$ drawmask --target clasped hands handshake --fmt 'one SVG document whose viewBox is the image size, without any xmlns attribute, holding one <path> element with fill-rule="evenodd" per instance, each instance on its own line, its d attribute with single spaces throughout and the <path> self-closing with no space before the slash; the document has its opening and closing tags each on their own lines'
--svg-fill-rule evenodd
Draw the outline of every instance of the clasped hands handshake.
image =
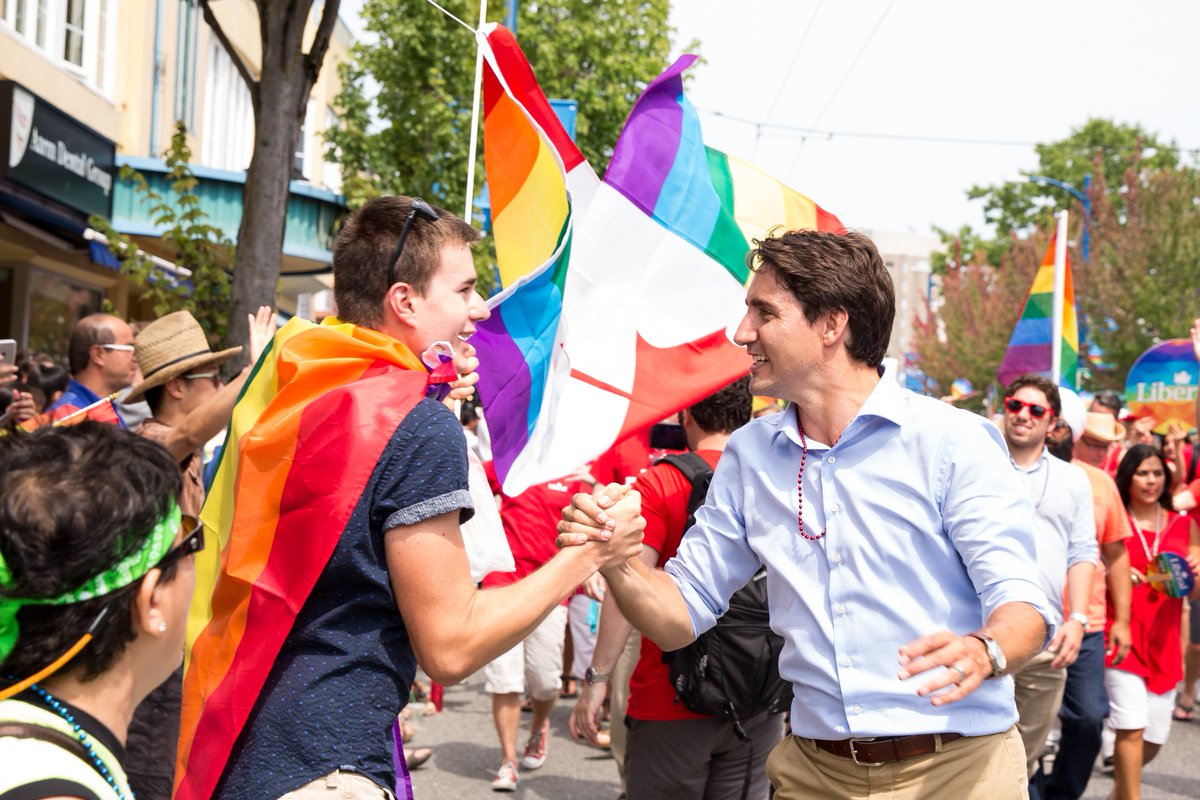
<svg viewBox="0 0 1200 800">
<path fill-rule="evenodd" d="M 601 570 L 618 567 L 641 552 L 645 521 L 641 514 L 641 495 L 629 486 L 614 483 L 602 487 L 598 485 L 593 494 L 577 493 L 562 511 L 562 520 L 557 524 L 558 535 L 556 541 L 558 548 L 589 545 L 601 548 L 603 553 Z"/>
</svg>

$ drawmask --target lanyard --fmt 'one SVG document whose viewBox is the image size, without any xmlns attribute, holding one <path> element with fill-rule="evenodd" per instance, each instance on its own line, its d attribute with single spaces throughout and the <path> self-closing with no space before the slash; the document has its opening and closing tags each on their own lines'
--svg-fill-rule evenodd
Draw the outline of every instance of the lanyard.
<svg viewBox="0 0 1200 800">
<path fill-rule="evenodd" d="M 1130 516 L 1132 525 L 1141 543 L 1147 558 L 1147 563 L 1151 562 L 1158 555 L 1161 537 L 1161 507 L 1156 505 L 1155 522 L 1155 536 L 1154 541 L 1153 552 L 1148 544 L 1141 528 L 1133 519 L 1131 513 Z"/>
</svg>

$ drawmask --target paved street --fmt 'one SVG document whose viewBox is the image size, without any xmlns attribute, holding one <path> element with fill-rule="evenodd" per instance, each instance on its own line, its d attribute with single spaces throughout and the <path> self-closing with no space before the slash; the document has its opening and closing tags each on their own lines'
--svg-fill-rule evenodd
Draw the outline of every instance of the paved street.
<svg viewBox="0 0 1200 800">
<path fill-rule="evenodd" d="M 475 675 L 464 684 L 446 690 L 445 711 L 440 715 L 415 721 L 421 728 L 412 746 L 429 746 L 435 749 L 433 760 L 412 775 L 416 800 L 451 800 L 502 796 L 491 792 L 489 784 L 499 763 L 500 754 L 490 714 L 490 698 L 483 690 L 482 675 Z M 565 725 L 572 701 L 559 702 L 552 717 L 549 757 L 543 769 L 522 773 L 518 796 L 527 800 L 615 800 L 619 794 L 615 765 L 609 754 L 571 742 Z M 1200 723 L 1175 724 L 1167 747 L 1149 767 L 1144 780 L 1143 800 L 1196 800 L 1200 795 Z M 1096 773 L 1085 800 L 1104 800 L 1111 789 L 1112 781 Z M 521 748 L 528 733 L 528 714 L 524 716 L 517 749 Z"/>
</svg>

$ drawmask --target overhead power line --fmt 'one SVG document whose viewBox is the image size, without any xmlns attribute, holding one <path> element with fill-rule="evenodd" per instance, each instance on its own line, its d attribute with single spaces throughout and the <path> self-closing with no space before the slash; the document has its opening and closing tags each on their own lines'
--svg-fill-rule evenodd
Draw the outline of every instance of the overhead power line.
<svg viewBox="0 0 1200 800">
<path fill-rule="evenodd" d="M 823 139 L 850 138 L 980 146 L 996 146 L 1030 148 L 1044 143 L 1031 140 L 1015 140 L 877 132 L 835 130 L 764 122 L 719 111 L 697 108 L 699 113 L 754 127 L 756 131 L 778 136 L 806 139 Z M 1182 154 L 1200 155 L 1200 149 L 1177 146 L 1176 150 Z"/>
</svg>

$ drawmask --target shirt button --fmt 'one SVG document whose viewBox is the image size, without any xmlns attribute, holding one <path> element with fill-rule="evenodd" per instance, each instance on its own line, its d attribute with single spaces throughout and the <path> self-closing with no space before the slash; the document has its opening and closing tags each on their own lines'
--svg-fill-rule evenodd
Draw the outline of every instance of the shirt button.
<svg viewBox="0 0 1200 800">
<path fill-rule="evenodd" d="M 856 715 L 861 713 L 862 709 L 860 705 L 856 704 L 850 708 L 851 713 Z"/>
<path fill-rule="evenodd" d="M 839 553 L 835 552 L 832 556 L 832 561 L 836 564 L 840 564 L 842 561 L 842 557 Z"/>
<path fill-rule="evenodd" d="M 839 504 L 833 503 L 830 508 L 830 512 L 835 514 L 839 512 L 840 508 Z"/>
<path fill-rule="evenodd" d="M 827 457 L 827 462 L 831 464 L 835 462 L 836 460 L 835 456 L 831 455 Z"/>
<path fill-rule="evenodd" d="M 836 613 L 840 616 L 844 616 L 846 612 L 846 608 L 844 604 L 839 604 L 836 608 Z"/>
<path fill-rule="evenodd" d="M 848 667 L 853 666 L 853 659 L 848 656 L 844 657 L 842 662 L 843 666 Z"/>
</svg>

